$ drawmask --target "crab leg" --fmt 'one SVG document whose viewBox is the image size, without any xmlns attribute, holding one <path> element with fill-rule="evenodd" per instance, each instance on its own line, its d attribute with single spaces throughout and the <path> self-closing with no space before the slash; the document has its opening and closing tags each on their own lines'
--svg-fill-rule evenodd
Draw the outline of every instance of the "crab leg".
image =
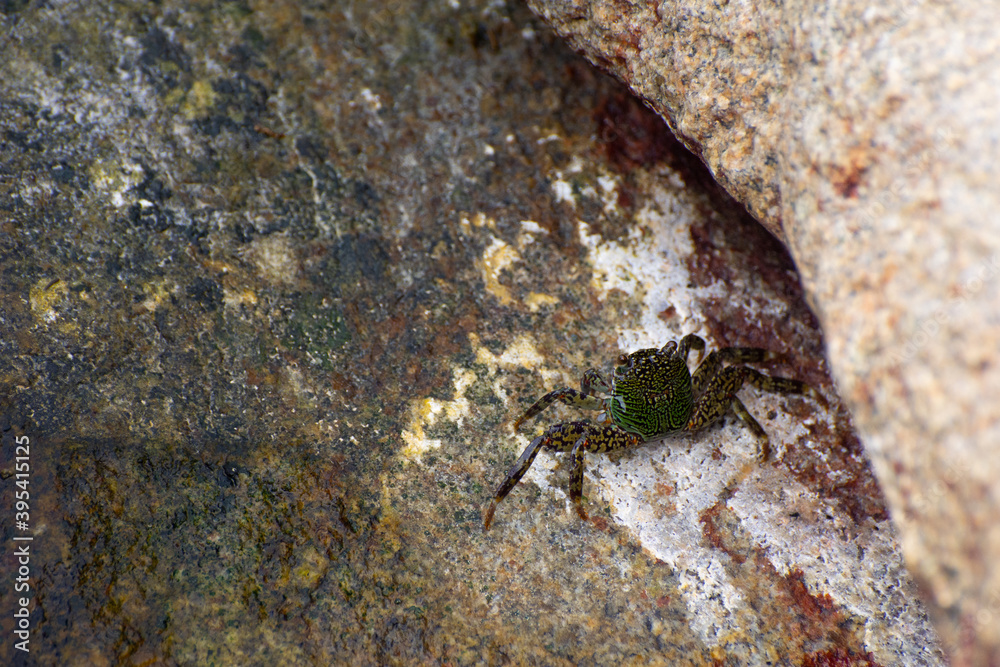
<svg viewBox="0 0 1000 667">
<path fill-rule="evenodd" d="M 691 416 L 684 430 L 695 431 L 705 428 L 723 416 L 730 407 L 757 437 L 759 445 L 759 458 L 762 462 L 768 458 L 770 449 L 768 435 L 735 395 L 745 382 L 765 391 L 776 393 L 806 395 L 811 397 L 823 406 L 827 406 L 826 399 L 814 389 L 801 381 L 765 375 L 751 368 L 743 366 L 730 366 L 723 369 L 709 379 L 702 395 L 698 398 Z M 755 360 L 758 354 L 762 356 L 770 353 L 754 348 L 726 348 L 726 355 L 718 355 L 726 359 Z M 699 374 L 706 364 L 713 363 L 707 359 L 698 370 Z M 749 356 L 755 359 L 744 359 Z"/>
<path fill-rule="evenodd" d="M 727 347 L 709 353 L 702 361 L 692 376 L 692 385 L 695 396 L 700 396 L 707 386 L 709 381 L 720 373 L 724 363 L 755 363 L 769 360 L 777 356 L 775 353 L 761 348 L 739 347 Z"/>
<path fill-rule="evenodd" d="M 582 499 L 582 495 L 584 471 L 584 452 L 587 446 L 588 439 L 588 435 L 584 434 L 575 443 L 569 455 L 572 463 L 569 486 L 570 498 L 573 503 L 576 510 L 581 519 L 587 520 L 588 516 L 583 506 Z"/>
<path fill-rule="evenodd" d="M 824 408 L 828 408 L 828 403 L 825 397 L 811 386 L 798 380 L 787 378 L 764 375 L 752 369 L 746 369 L 750 372 L 746 380 L 759 389 L 769 392 L 790 395 L 802 395 L 810 397 Z"/>
<path fill-rule="evenodd" d="M 704 351 L 706 345 L 704 340 L 695 334 L 687 334 L 681 339 L 679 345 L 678 343 L 676 354 L 686 361 L 688 356 L 689 350 L 694 349 L 700 351 Z M 666 350 L 668 346 L 664 346 L 663 350 Z"/>
<path fill-rule="evenodd" d="M 753 433 L 758 442 L 758 461 L 762 463 L 767 461 L 770 455 L 770 444 L 769 437 L 765 431 L 737 397 L 733 396 L 731 405 L 736 414 Z"/>
<path fill-rule="evenodd" d="M 569 422 L 554 425 L 532 441 L 508 472 L 505 479 L 498 488 L 492 501 L 484 514 L 484 532 L 488 530 L 493 518 L 496 507 L 510 492 L 529 468 L 542 447 L 564 451 L 571 449 L 576 442 L 587 433 L 590 426 L 587 422 Z M 542 402 L 543 398 L 536 405 Z"/>
<path fill-rule="evenodd" d="M 524 422 L 540 413 L 557 401 L 561 402 L 569 406 L 582 409 L 595 410 L 603 409 L 603 402 L 601 398 L 588 393 L 579 391 L 569 387 L 565 387 L 550 392 L 543 396 L 524 413 L 514 424 L 513 429 L 517 430 Z M 584 375 L 585 381 L 588 376 Z"/>
<path fill-rule="evenodd" d="M 572 466 L 570 484 L 570 496 L 582 517 L 587 516 L 582 507 L 582 492 L 585 451 L 600 453 L 635 445 L 643 442 L 639 436 L 621 430 L 611 425 L 596 425 L 582 421 L 555 424 L 531 442 L 508 472 L 505 479 L 498 488 L 493 499 L 484 514 L 484 532 L 489 529 L 497 506 L 512 490 L 530 467 L 542 447 L 561 452 L 570 452 Z"/>
<path fill-rule="evenodd" d="M 590 424 L 588 432 L 580 437 L 574 444 L 570 452 L 571 464 L 570 482 L 569 487 L 571 500 L 579 516 L 584 520 L 588 518 L 587 513 L 583 506 L 584 456 L 584 450 L 593 453 L 602 453 L 637 445 L 642 443 L 642 438 L 635 434 L 624 431 L 612 425 L 596 425 Z"/>
</svg>

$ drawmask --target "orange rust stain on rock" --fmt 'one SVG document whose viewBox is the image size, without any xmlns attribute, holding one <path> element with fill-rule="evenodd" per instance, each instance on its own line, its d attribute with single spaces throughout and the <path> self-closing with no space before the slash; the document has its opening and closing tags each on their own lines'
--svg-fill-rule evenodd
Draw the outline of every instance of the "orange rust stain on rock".
<svg viewBox="0 0 1000 667">
<path fill-rule="evenodd" d="M 728 548 L 725 540 L 725 536 L 723 532 L 719 530 L 715 523 L 720 513 L 726 508 L 725 501 L 720 501 L 702 513 L 699 520 L 703 525 L 703 534 L 708 542 L 715 548 L 728 554 L 733 561 L 738 564 L 744 563 L 746 559 L 743 555 Z"/>
<path fill-rule="evenodd" d="M 840 421 L 847 418 L 838 417 L 838 422 L 832 429 L 824 422 L 813 422 L 806 425 L 807 434 L 788 446 L 782 462 L 797 480 L 823 497 L 835 500 L 840 508 L 858 524 L 870 517 L 880 522 L 888 519 L 888 511 L 878 483 L 863 453 L 863 446 L 849 423 Z M 822 443 L 827 454 L 825 459 L 817 458 L 808 443 Z"/>
<path fill-rule="evenodd" d="M 802 663 L 802 667 L 881 667 L 874 659 L 873 655 L 867 652 L 856 652 L 841 648 L 806 655 Z"/>
<path fill-rule="evenodd" d="M 818 618 L 835 612 L 837 606 L 828 595 L 815 596 L 809 592 L 804 582 L 804 575 L 801 570 L 796 569 L 788 574 L 784 579 L 784 588 L 794 601 L 798 609 L 809 618 Z"/>
<path fill-rule="evenodd" d="M 668 323 L 674 323 L 677 319 L 677 312 L 676 308 L 672 304 L 657 314 L 658 318 Z"/>
<path fill-rule="evenodd" d="M 838 194 L 845 199 L 856 198 L 858 189 L 864 175 L 872 161 L 871 157 L 867 149 L 859 146 L 851 149 L 847 159 L 847 165 L 836 164 L 830 167 L 829 180 Z"/>
<path fill-rule="evenodd" d="M 619 94 L 607 98 L 598 106 L 593 115 L 598 127 L 598 138 L 610 163 L 621 171 L 629 171 L 638 167 L 646 167 L 666 160 L 674 153 L 682 148 L 662 119 L 634 96 L 625 94 Z"/>
<path fill-rule="evenodd" d="M 591 524 L 595 526 L 594 527 L 603 532 L 608 532 L 608 522 L 604 518 L 596 516 L 592 516 L 590 519 Z"/>
</svg>

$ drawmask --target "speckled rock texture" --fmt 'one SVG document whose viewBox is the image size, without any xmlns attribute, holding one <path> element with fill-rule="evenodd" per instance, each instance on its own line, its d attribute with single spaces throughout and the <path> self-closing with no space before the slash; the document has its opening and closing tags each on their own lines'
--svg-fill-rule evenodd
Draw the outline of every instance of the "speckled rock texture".
<svg viewBox="0 0 1000 667">
<path fill-rule="evenodd" d="M 942 665 L 943 654 L 870 465 L 826 366 L 822 334 L 786 249 L 717 185 L 708 172 L 625 87 L 575 54 L 521 3 L 334 2 L 6 1 L 0 11 L 0 665 L 783 665 Z M 664 344 L 689 332 L 701 334 L 711 348 L 750 344 L 779 353 L 759 370 L 808 382 L 830 403 L 742 388 L 739 396 L 770 436 L 774 456 L 760 464 L 753 435 L 733 416 L 702 432 L 649 442 L 614 456 L 588 456 L 584 492 L 589 521 L 571 511 L 563 457 L 542 453 L 483 533 L 481 510 L 529 440 L 551 423 L 588 416 L 558 405 L 513 433 L 510 423 L 543 392 L 578 382 L 588 367 L 607 373 L 620 352 Z M 15 648 L 23 592 L 31 653 Z M 20 564 L 12 548 L 30 536 L 30 563 Z"/>
<path fill-rule="evenodd" d="M 1000 14 L 992 3 L 837 2 L 727 3 L 669 1 L 645 3 L 530 0 L 532 7 L 590 59 L 622 79 L 666 119 L 681 140 L 702 158 L 722 184 L 789 247 L 823 326 L 832 369 L 860 430 L 902 535 L 907 561 L 934 605 L 935 620 L 955 665 L 1000 664 L 1000 400 L 1000 289 Z"/>
</svg>

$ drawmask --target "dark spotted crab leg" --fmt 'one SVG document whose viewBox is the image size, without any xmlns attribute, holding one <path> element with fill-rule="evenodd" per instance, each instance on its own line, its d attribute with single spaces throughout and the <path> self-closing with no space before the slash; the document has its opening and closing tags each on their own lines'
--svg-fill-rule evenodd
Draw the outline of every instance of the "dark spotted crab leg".
<svg viewBox="0 0 1000 667">
<path fill-rule="evenodd" d="M 810 396 L 824 407 L 828 405 L 826 399 L 809 385 L 797 380 L 765 375 L 747 366 L 731 366 L 718 370 L 723 360 L 730 361 L 763 361 L 772 354 L 756 348 L 726 348 L 709 355 L 692 378 L 697 398 L 690 418 L 684 430 L 697 431 L 705 428 L 720 418 L 731 408 L 754 434 L 758 441 L 758 457 L 761 462 L 768 460 L 770 449 L 769 439 L 765 431 L 735 395 L 745 382 L 762 390 L 774 393 Z M 703 367 L 708 371 L 702 375 Z"/>
<path fill-rule="evenodd" d="M 532 405 L 514 424 L 515 431 L 526 421 L 537 415 L 558 401 L 572 407 L 589 410 L 599 410 L 603 408 L 603 403 L 600 397 L 595 396 L 585 391 L 579 391 L 569 387 L 565 387 L 547 393 Z M 584 389 L 590 388 L 588 385 L 584 385 Z"/>
<path fill-rule="evenodd" d="M 484 514 L 484 532 L 489 529 L 497 506 L 511 491 L 530 467 L 538 453 L 543 447 L 560 452 L 570 452 L 572 466 L 570 484 L 570 497 L 582 519 L 587 516 L 582 504 L 582 494 L 585 451 L 600 453 L 635 445 L 643 442 L 638 435 L 628 433 L 611 425 L 597 425 L 584 421 L 557 423 L 531 442 L 508 472 L 505 479 L 498 488 L 493 499 Z"/>
</svg>

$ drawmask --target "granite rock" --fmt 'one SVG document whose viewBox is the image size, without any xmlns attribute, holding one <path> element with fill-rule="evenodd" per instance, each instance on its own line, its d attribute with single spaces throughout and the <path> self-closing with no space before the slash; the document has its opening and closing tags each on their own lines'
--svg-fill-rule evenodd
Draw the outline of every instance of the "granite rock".
<svg viewBox="0 0 1000 667">
<path fill-rule="evenodd" d="M 626 88 L 576 56 L 521 4 L 386 2 L 24 2 L 0 2 L 0 484 L 7 499 L 19 481 L 15 444 L 30 441 L 30 517 L 4 534 L 33 538 L 26 609 L 36 664 L 940 665 L 941 651 L 874 476 L 826 367 L 823 338 L 786 249 L 744 212 Z M 647 443 L 615 456 L 588 456 L 584 491 L 591 519 L 582 522 L 566 501 L 566 465 L 546 452 L 500 507 L 491 532 L 483 533 L 481 509 L 532 434 L 575 413 L 558 406 L 514 434 L 508 424 L 543 391 L 577 383 L 587 367 L 607 371 L 620 352 L 665 343 L 692 331 L 713 347 L 754 344 L 781 354 L 760 370 L 810 382 L 830 403 L 745 389 L 739 395 L 772 438 L 773 459 L 760 465 L 755 441 L 734 417 L 696 434 Z M 0 595 L 0 664 L 17 664 L 13 644 L 15 596 Z M 11 586 L 21 567 L 9 550 L 0 563 L 0 582 Z"/>
<path fill-rule="evenodd" d="M 594 62 L 618 76 L 651 105 L 719 180 L 757 219 L 789 246 L 823 326 L 832 371 L 856 421 L 902 537 L 907 562 L 933 605 L 935 620 L 954 664 L 1000 664 L 1000 405 L 994 398 L 1000 390 L 1000 302 L 997 285 L 1000 274 L 1000 17 L 993 6 L 968 1 L 942 4 L 916 4 L 902 0 L 877 3 L 638 3 L 530 0 L 533 9 Z"/>
</svg>

